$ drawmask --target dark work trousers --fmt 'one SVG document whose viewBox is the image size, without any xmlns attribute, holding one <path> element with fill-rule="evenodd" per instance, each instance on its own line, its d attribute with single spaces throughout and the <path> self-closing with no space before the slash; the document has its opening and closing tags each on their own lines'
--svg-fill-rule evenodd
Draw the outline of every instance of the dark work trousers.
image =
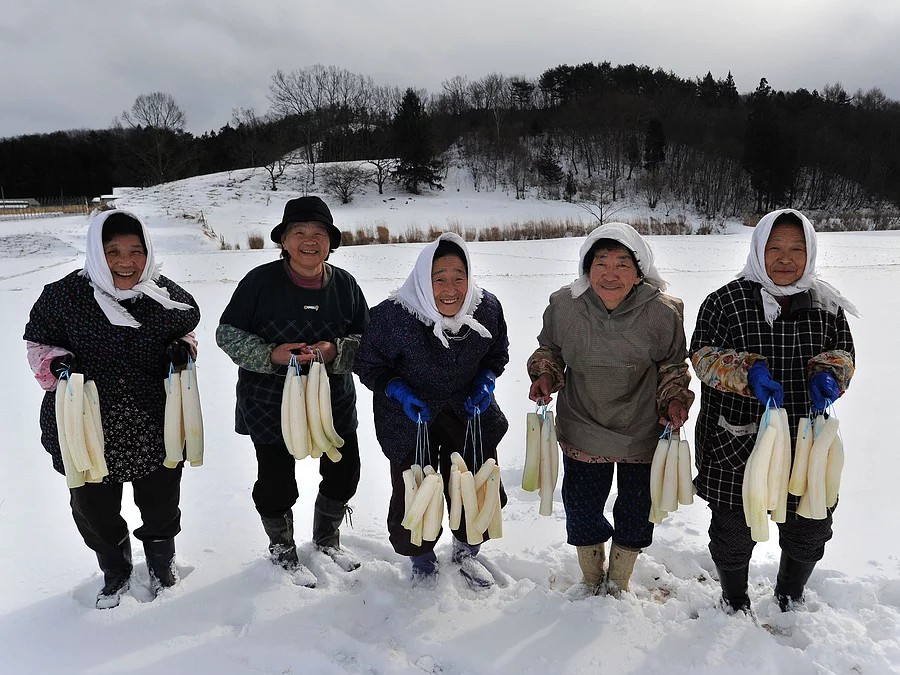
<svg viewBox="0 0 900 675">
<path fill-rule="evenodd" d="M 636 463 L 591 463 L 574 460 L 563 454 L 564 472 L 562 494 L 566 517 L 567 542 L 574 546 L 592 546 L 610 540 L 628 549 L 643 549 L 652 543 L 653 523 L 649 522 L 650 501 L 650 464 Z M 613 509 L 614 526 L 604 515 L 605 503 L 610 493 L 614 471 L 616 475 L 618 492 Z"/>
<path fill-rule="evenodd" d="M 76 525 L 88 547 L 102 553 L 117 546 L 128 537 L 128 526 L 121 514 L 123 483 L 87 483 L 81 487 L 70 489 L 70 504 Z M 143 542 L 174 538 L 180 531 L 180 485 L 183 465 L 179 464 L 175 469 L 160 467 L 145 477 L 131 481 L 134 499 L 141 515 L 142 525 L 134 530 L 135 537 Z"/>
<path fill-rule="evenodd" d="M 295 472 L 297 461 L 290 453 L 284 442 L 272 444 L 255 444 L 258 467 L 258 475 L 252 491 L 252 496 L 258 513 L 264 518 L 278 518 L 291 510 L 299 495 Z M 344 446 L 338 449 L 342 456 L 340 462 L 333 462 L 324 455 L 319 460 L 319 472 L 321 476 L 318 492 L 328 498 L 346 504 L 356 493 L 360 477 L 360 458 L 357 434 L 353 432 L 344 436 Z"/>
<path fill-rule="evenodd" d="M 443 412 L 427 425 L 430 450 L 429 456 L 425 458 L 425 463 L 434 466 L 440 473 L 444 482 L 445 510 L 449 514 L 449 482 L 451 466 L 450 456 L 454 452 L 460 452 L 469 470 L 475 473 L 488 458 L 498 459 L 496 446 L 473 449 L 471 438 L 466 442 L 466 423 L 448 412 Z M 401 526 L 405 510 L 405 487 L 401 473 L 419 461 L 414 448 L 401 463 L 390 462 L 392 491 L 387 520 L 390 541 L 396 553 L 406 556 L 422 555 L 434 549 L 436 541 L 423 541 L 421 546 L 413 545 L 410 540 L 410 531 Z M 461 518 L 459 528 L 452 531 L 455 538 L 463 542 L 467 540 L 465 519 Z M 507 497 L 501 481 L 500 492 L 501 507 L 507 503 Z M 485 542 L 490 538 L 485 531 Z"/>
<path fill-rule="evenodd" d="M 723 509 L 710 504 L 711 516 L 709 531 L 710 540 L 709 549 L 713 562 L 724 570 L 740 569 L 749 564 L 755 544 L 753 540 L 742 509 Z M 800 517 L 793 513 L 788 513 L 785 523 L 778 524 L 780 546 L 783 552 L 798 562 L 815 563 L 823 558 L 825 545 L 833 536 L 832 523 L 832 509 L 828 509 L 827 517 L 822 520 L 813 520 Z"/>
</svg>

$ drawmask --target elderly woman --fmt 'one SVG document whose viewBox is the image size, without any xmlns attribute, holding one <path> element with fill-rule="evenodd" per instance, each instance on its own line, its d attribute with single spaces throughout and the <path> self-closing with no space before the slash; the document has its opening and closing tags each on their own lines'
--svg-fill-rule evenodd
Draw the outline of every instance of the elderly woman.
<svg viewBox="0 0 900 675">
<path fill-rule="evenodd" d="M 507 329 L 500 303 L 495 296 L 479 287 L 471 278 L 471 262 L 465 242 L 456 234 L 446 233 L 423 249 L 409 277 L 391 297 L 373 308 L 371 322 L 363 337 L 354 368 L 363 384 L 374 392 L 373 403 L 376 436 L 390 463 L 392 491 L 387 521 L 390 540 L 396 552 L 411 558 L 414 582 L 435 577 L 436 570 L 435 542 L 412 543 L 409 531 L 400 526 L 404 515 L 404 486 L 402 472 L 423 458 L 417 458 L 417 437 L 423 424 L 427 437 L 425 463 L 434 466 L 443 477 L 445 497 L 449 500 L 450 454 L 460 451 L 468 467 L 475 472 L 489 458 L 497 459 L 497 446 L 509 427 L 493 395 L 495 381 L 508 363 Z M 492 575 L 476 558 L 480 547 L 467 544 L 465 525 L 464 521 L 453 532 L 452 560 L 460 565 L 460 572 L 474 589 L 494 584 Z M 467 421 L 477 415 L 481 429 L 478 452 L 466 440 Z M 501 486 L 501 505 L 507 501 Z"/>
<path fill-rule="evenodd" d="M 552 294 L 544 315 L 538 348 L 528 360 L 531 399 L 545 405 L 558 390 L 557 433 L 563 454 L 564 474 L 562 491 L 568 543 L 576 547 L 585 586 L 590 593 L 627 591 L 637 555 L 652 542 L 653 525 L 650 521 L 650 463 L 664 424 L 678 430 L 687 418 L 693 395 L 688 388 L 689 379 L 681 300 L 661 293 L 667 287 L 655 268 L 652 253 L 643 238 L 629 224 L 608 223 L 591 232 L 580 249 L 577 280 Z M 613 510 L 614 526 L 603 514 L 616 469 L 618 492 Z M 608 573 L 605 569 L 606 560 L 605 542 L 611 539 Z"/>
<path fill-rule="evenodd" d="M 147 229 L 136 215 L 120 210 L 110 210 L 95 216 L 88 227 L 84 268 L 46 286 L 33 307 L 24 334 L 30 366 L 45 392 L 40 415 L 42 442 L 58 472 L 65 474 L 56 424 L 55 391 L 71 373 L 81 373 L 96 384 L 105 443 L 103 452 L 109 473 L 101 482 L 70 489 L 70 502 L 75 523 L 87 546 L 95 551 L 105 581 L 95 603 L 98 608 L 116 607 L 128 587 L 133 566 L 128 526 L 121 514 L 123 483 L 130 481 L 143 524 L 133 532 L 143 545 L 154 593 L 177 582 L 174 539 L 180 530 L 179 498 L 182 467 L 164 468 L 165 378 L 171 363 L 185 365 L 189 352 L 196 355 L 192 331 L 199 323 L 200 311 L 191 295 L 160 273 Z"/>
<path fill-rule="evenodd" d="M 273 562 L 288 571 L 294 584 L 315 587 L 317 577 L 299 560 L 294 535 L 292 508 L 299 496 L 294 460 L 282 436 L 280 409 L 287 367 L 295 356 L 305 372 L 311 360 L 320 358 L 325 362 L 332 395 L 332 414 L 336 431 L 344 439 L 341 461 L 334 463 L 324 455 L 319 461 L 320 483 L 313 516 L 312 533 L 316 549 L 329 557 L 346 572 L 361 566 L 356 556 L 340 545 L 339 529 L 360 479 L 360 459 L 357 435 L 356 395 L 351 368 L 360 336 L 368 321 L 368 305 L 353 275 L 325 261 L 341 245 L 341 235 L 325 202 L 313 195 L 287 201 L 281 222 L 272 229 L 271 240 L 281 247 L 281 259 L 254 268 L 241 280 L 221 317 L 216 334 L 217 343 L 238 366 L 235 431 L 250 436 L 255 448 L 259 472 L 251 495 L 269 541 L 269 550 Z"/>
<path fill-rule="evenodd" d="M 810 221 L 798 211 L 786 209 L 765 214 L 754 229 L 746 265 L 737 278 L 709 295 L 701 306 L 690 348 L 692 363 L 701 384 L 701 406 L 696 429 L 697 490 L 711 508 L 709 549 L 719 575 L 725 611 L 751 610 L 747 591 L 749 563 L 754 546 L 743 512 L 741 489 L 745 467 L 755 441 L 758 420 L 767 405 L 783 406 L 787 412 L 794 445 L 798 420 L 812 409 L 821 411 L 845 392 L 855 369 L 854 345 L 844 311 L 857 315 L 854 305 L 815 274 L 816 236 Z M 831 511 L 825 520 L 807 520 L 796 515 L 798 498 L 789 495 L 787 521 L 778 525 L 782 554 L 774 592 L 783 611 L 802 600 L 805 586 L 832 533 Z"/>
</svg>

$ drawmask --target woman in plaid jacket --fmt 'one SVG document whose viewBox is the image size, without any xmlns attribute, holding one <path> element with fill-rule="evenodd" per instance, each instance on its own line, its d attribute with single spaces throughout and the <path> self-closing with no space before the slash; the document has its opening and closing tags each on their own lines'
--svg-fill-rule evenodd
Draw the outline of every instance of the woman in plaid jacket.
<svg viewBox="0 0 900 675">
<path fill-rule="evenodd" d="M 748 568 L 754 545 L 743 513 L 741 491 L 745 467 L 755 441 L 758 420 L 769 403 L 786 409 L 794 445 L 798 420 L 814 409 L 823 410 L 846 390 L 855 369 L 854 345 L 844 311 L 857 315 L 855 307 L 834 288 L 816 277 L 816 231 L 807 218 L 797 211 L 786 209 L 766 214 L 754 229 L 747 263 L 738 278 L 707 296 L 700 309 L 690 348 L 692 364 L 701 383 L 701 405 L 696 428 L 696 488 L 712 510 L 709 548 L 723 588 L 723 607 L 729 612 L 751 608 L 747 592 Z M 831 509 L 826 520 L 811 520 L 796 516 L 797 498 L 789 495 L 787 522 L 778 525 L 782 553 L 775 594 L 783 611 L 802 600 L 803 590 L 832 533 Z"/>
</svg>

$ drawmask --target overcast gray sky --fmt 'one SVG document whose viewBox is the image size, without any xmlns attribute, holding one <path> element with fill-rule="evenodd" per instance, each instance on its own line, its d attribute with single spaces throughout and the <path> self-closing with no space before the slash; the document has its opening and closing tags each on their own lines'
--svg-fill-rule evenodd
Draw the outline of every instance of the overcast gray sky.
<svg viewBox="0 0 900 675">
<path fill-rule="evenodd" d="M 461 74 L 475 80 L 490 72 L 533 77 L 556 65 L 606 61 L 662 67 L 688 79 L 710 72 L 718 79 L 731 71 L 742 94 L 755 88 L 762 76 L 776 89 L 816 89 L 839 80 L 848 92 L 879 86 L 891 99 L 900 100 L 900 0 L 756 0 L 737 3 L 720 0 L 545 0 L 449 0 L 435 4 L 426 0 L 207 0 L 28 0 L 0 0 L 0 137 L 77 128 L 105 128 L 141 94 L 159 91 L 171 93 L 186 115 L 192 133 L 218 129 L 230 120 L 233 107 L 254 108 L 260 115 L 268 109 L 267 92 L 271 76 L 278 68 L 288 71 L 319 63 L 370 76 L 379 84 L 439 90 L 442 81 Z"/>
</svg>

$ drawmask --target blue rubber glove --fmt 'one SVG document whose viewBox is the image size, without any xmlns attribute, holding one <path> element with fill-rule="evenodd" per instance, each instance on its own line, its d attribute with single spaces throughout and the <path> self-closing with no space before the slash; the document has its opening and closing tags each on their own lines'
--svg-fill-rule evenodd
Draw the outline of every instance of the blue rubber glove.
<svg viewBox="0 0 900 675">
<path fill-rule="evenodd" d="M 471 394 L 464 402 L 464 408 L 470 418 L 474 417 L 475 413 L 483 414 L 491 404 L 493 391 L 495 387 L 496 376 L 491 370 L 483 369 L 473 378 Z"/>
<path fill-rule="evenodd" d="M 809 390 L 813 408 L 818 411 L 823 411 L 841 395 L 840 390 L 833 376 L 829 373 L 824 371 L 814 374 L 810 380 Z"/>
<path fill-rule="evenodd" d="M 399 378 L 395 378 L 389 382 L 385 388 L 385 393 L 388 397 L 397 402 L 402 406 L 404 412 L 411 421 L 418 423 L 419 419 L 424 422 L 429 422 L 431 418 L 430 411 L 425 403 L 415 395 L 413 391 L 408 384 Z"/>
<path fill-rule="evenodd" d="M 777 407 L 783 406 L 784 400 L 784 393 L 782 385 L 772 379 L 769 369 L 765 362 L 761 361 L 756 361 L 748 370 L 747 377 L 749 386 L 758 400 L 766 406 L 771 398 L 774 402 Z"/>
</svg>

